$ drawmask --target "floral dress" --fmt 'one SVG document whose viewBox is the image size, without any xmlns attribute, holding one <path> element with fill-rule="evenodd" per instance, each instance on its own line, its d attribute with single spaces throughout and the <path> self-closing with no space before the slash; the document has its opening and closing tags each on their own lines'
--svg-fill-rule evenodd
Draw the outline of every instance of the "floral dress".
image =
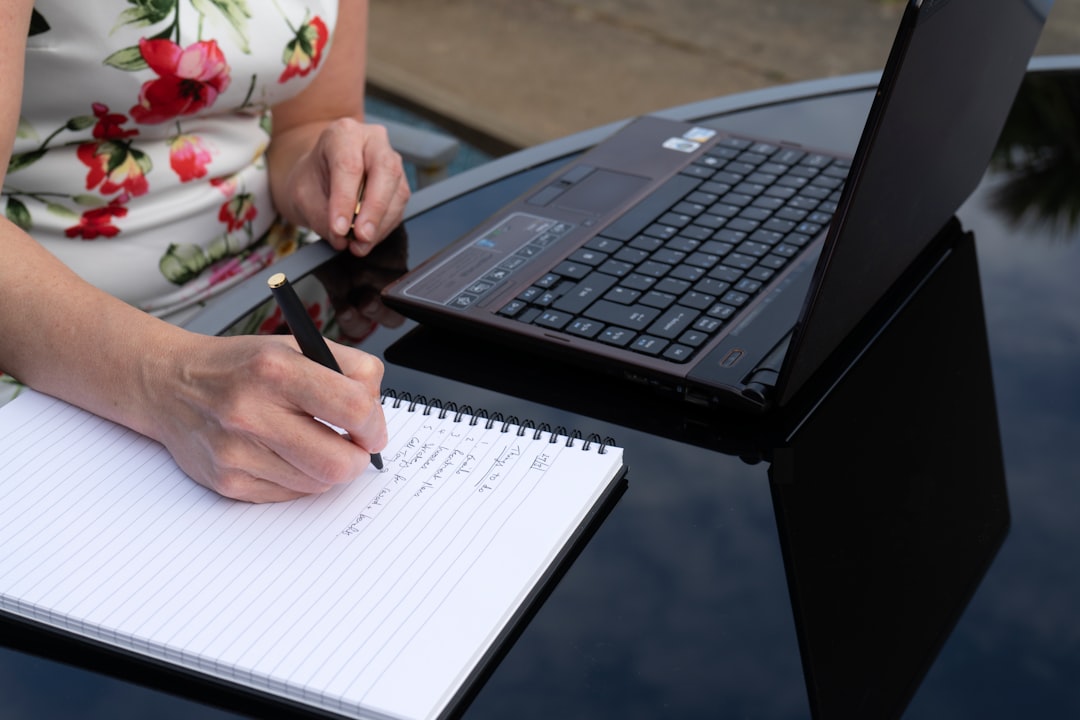
<svg viewBox="0 0 1080 720">
<path fill-rule="evenodd" d="M 210 297 L 294 249 L 302 233 L 279 222 L 271 202 L 265 152 L 269 140 L 270 106 L 298 93 L 310 82 L 328 50 L 338 6 L 333 0 L 37 0 L 29 33 L 19 127 L 0 202 L 5 215 L 88 281 L 135 306 L 174 322 L 181 322 Z"/>
</svg>

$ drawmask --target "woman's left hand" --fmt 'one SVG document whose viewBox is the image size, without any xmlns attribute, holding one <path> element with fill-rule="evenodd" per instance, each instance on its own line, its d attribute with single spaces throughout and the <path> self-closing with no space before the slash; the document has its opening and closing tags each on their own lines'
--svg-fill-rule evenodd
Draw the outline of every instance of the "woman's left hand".
<svg viewBox="0 0 1080 720">
<path fill-rule="evenodd" d="M 288 214 L 300 219 L 300 223 L 318 234 L 340 250 L 348 246 L 355 255 L 364 256 L 393 229 L 401 223 L 410 192 L 401 157 L 390 145 L 385 128 L 346 117 L 332 121 L 323 128 L 309 151 L 303 154 L 289 171 L 286 185 Z"/>
</svg>

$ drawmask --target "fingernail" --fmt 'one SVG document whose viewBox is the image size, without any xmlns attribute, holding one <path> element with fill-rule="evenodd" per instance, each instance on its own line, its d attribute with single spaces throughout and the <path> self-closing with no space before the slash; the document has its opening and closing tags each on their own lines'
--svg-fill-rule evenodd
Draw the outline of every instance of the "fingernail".
<svg viewBox="0 0 1080 720">
<path fill-rule="evenodd" d="M 364 240 L 368 242 L 374 242 L 376 238 L 376 229 L 372 222 L 366 222 L 361 229 L 361 234 Z"/>
<path fill-rule="evenodd" d="M 339 235 L 345 235 L 349 228 L 349 220 L 343 216 L 339 216 L 334 223 L 334 232 Z"/>
<path fill-rule="evenodd" d="M 350 244 L 351 251 L 357 256 L 362 257 L 366 255 L 371 245 L 361 242 L 355 241 Z"/>
</svg>

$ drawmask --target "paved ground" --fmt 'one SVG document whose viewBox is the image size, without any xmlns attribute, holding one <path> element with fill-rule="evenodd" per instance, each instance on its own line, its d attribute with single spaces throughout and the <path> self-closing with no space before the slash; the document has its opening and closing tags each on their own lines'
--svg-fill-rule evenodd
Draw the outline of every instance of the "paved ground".
<svg viewBox="0 0 1080 720">
<path fill-rule="evenodd" d="M 819 77 L 880 69 L 884 62 L 905 0 L 371 0 L 370 83 L 489 140 L 491 149 L 524 147 L 625 117 L 724 94 Z M 1080 0 L 1057 0 L 1037 54 L 1080 54 Z"/>
</svg>

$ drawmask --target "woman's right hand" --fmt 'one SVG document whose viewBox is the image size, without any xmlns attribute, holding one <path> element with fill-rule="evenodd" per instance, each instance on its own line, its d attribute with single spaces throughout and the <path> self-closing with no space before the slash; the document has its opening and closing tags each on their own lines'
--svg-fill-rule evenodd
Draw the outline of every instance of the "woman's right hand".
<svg viewBox="0 0 1080 720">
<path fill-rule="evenodd" d="M 254 502 L 279 501 L 322 492 L 358 477 L 370 463 L 370 453 L 382 450 L 388 438 L 380 401 L 381 361 L 365 352 L 329 343 L 343 373 L 337 373 L 303 356 L 290 336 L 243 336 L 223 338 L 192 336 L 185 352 L 173 356 L 167 366 L 171 377 L 158 378 L 159 407 L 154 409 L 157 439 L 166 446 L 183 470 L 199 483 L 227 497 Z M 345 430 L 343 436 L 319 420 Z"/>
</svg>

